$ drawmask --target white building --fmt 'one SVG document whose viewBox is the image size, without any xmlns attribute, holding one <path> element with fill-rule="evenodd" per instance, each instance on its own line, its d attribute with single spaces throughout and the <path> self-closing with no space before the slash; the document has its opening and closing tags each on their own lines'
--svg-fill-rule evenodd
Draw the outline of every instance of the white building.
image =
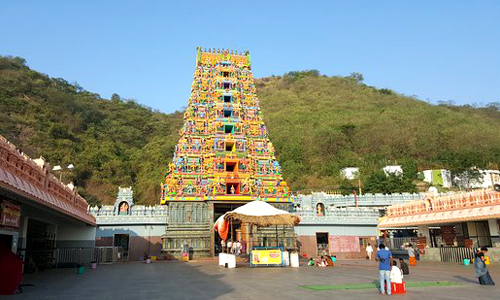
<svg viewBox="0 0 500 300">
<path fill-rule="evenodd" d="M 447 188 L 453 187 L 452 186 L 452 180 L 451 171 L 443 169 L 439 169 L 441 170 L 425 170 L 421 172 L 424 176 L 424 177 L 423 181 L 429 183 L 434 186 L 441 186 Z"/>
<path fill-rule="evenodd" d="M 393 174 L 397 176 L 402 175 L 403 175 L 403 170 L 401 166 L 402 165 L 388 165 L 383 168 L 383 170 L 387 177 L 389 174 Z"/>
<path fill-rule="evenodd" d="M 492 185 L 499 184 L 500 184 L 500 171 L 496 170 L 479 170 L 480 174 L 480 175 L 477 179 L 475 178 L 471 179 L 469 184 L 471 188 L 490 188 L 494 186 Z"/>
<path fill-rule="evenodd" d="M 342 176 L 346 179 L 350 180 L 357 179 L 359 175 L 359 168 L 355 167 L 347 167 L 341 170 L 341 176 Z"/>
</svg>

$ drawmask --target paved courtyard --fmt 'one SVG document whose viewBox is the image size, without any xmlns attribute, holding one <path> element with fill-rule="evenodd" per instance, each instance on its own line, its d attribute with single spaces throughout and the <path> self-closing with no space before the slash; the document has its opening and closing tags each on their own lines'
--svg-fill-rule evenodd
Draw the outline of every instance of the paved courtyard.
<svg viewBox="0 0 500 300">
<path fill-rule="evenodd" d="M 51 270 L 25 276 L 24 294 L 7 297 L 14 299 L 201 299 L 302 299 L 382 299 L 389 296 L 378 294 L 375 288 L 351 290 L 332 290 L 318 291 L 303 289 L 299 285 L 333 285 L 371 283 L 377 278 L 377 267 L 375 263 L 364 261 L 346 261 L 338 263 L 334 268 L 325 268 L 302 266 L 298 268 L 251 268 L 244 266 L 233 269 L 225 269 L 214 262 L 156 262 L 148 265 L 140 262 L 133 262 L 110 265 L 101 265 L 95 270 L 87 270 L 83 275 L 76 274 L 75 269 L 67 269 Z M 407 295 L 396 295 L 390 296 L 402 299 L 500 299 L 500 286 L 484 287 L 477 284 L 472 266 L 463 266 L 449 263 L 421 263 L 416 267 L 411 268 L 411 275 L 404 279 L 407 283 L 421 281 L 451 281 L 461 285 L 442 287 L 422 287 L 408 288 Z M 494 280 L 500 285 L 500 266 L 490 266 L 490 272 Z"/>
</svg>

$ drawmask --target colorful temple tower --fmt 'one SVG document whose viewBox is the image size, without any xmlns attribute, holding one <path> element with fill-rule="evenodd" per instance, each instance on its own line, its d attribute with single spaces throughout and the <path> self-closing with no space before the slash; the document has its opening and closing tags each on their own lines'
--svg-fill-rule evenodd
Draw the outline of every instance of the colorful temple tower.
<svg viewBox="0 0 500 300">
<path fill-rule="evenodd" d="M 243 204 L 249 201 L 258 200 L 275 203 L 292 203 L 289 189 L 281 174 L 281 168 L 274 154 L 274 148 L 268 137 L 267 130 L 262 117 L 251 68 L 250 55 L 227 50 L 203 50 L 197 47 L 197 63 L 191 90 L 189 105 L 184 115 L 184 124 L 180 132 L 180 138 L 175 150 L 173 159 L 162 187 L 161 202 L 170 206 L 169 221 L 163 249 L 177 249 L 181 239 L 192 241 L 193 246 L 203 230 L 192 226 L 187 230 L 185 224 L 197 219 L 196 224 L 212 224 L 218 207 L 232 208 L 224 204 Z M 213 248 L 214 239 L 212 234 L 209 242 L 206 235 L 198 241 L 201 249 Z M 200 216 L 193 216 L 197 210 Z"/>
</svg>

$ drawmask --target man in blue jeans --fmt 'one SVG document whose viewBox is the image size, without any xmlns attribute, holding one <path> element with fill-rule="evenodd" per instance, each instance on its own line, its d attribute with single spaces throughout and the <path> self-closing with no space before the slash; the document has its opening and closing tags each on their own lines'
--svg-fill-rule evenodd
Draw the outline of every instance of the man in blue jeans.
<svg viewBox="0 0 500 300">
<path fill-rule="evenodd" d="M 380 244 L 376 255 L 376 259 L 379 263 L 379 268 L 380 290 L 381 294 L 385 294 L 385 285 L 387 288 L 387 294 L 391 296 L 391 285 L 390 276 L 392 261 L 392 256 L 389 250 L 386 250 L 384 244 Z M 386 281 L 386 284 L 383 282 Z"/>
</svg>

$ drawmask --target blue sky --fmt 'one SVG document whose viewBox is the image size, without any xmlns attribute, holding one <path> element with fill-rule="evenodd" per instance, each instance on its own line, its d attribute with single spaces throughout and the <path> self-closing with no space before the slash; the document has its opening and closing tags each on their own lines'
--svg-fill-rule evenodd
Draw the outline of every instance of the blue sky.
<svg viewBox="0 0 500 300">
<path fill-rule="evenodd" d="M 382 88 L 388 88 L 432 102 L 454 100 L 457 104 L 500 102 L 500 1 L 242 1 L 57 1 L 0 1 L 0 55 L 24 56 L 31 68 L 55 77 L 61 77 L 71 82 L 77 82 L 86 89 L 107 98 L 115 92 L 126 98 L 133 98 L 141 103 L 164 112 L 172 112 L 187 105 L 195 62 L 195 46 L 249 50 L 252 56 L 252 66 L 256 77 L 280 75 L 293 70 L 318 69 L 323 74 L 345 76 L 357 71 L 364 75 L 366 84 Z"/>
</svg>

